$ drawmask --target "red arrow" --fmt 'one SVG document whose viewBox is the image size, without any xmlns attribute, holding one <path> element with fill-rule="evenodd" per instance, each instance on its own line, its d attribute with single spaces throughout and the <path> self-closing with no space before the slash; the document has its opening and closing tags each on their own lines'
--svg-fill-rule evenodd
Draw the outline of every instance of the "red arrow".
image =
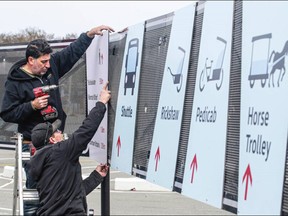
<svg viewBox="0 0 288 216">
<path fill-rule="evenodd" d="M 252 176 L 251 171 L 249 163 L 243 177 L 242 182 L 243 183 L 246 177 L 246 184 L 245 189 L 244 200 L 247 200 L 248 186 L 248 182 L 250 179 L 250 183 L 252 187 Z"/>
<path fill-rule="evenodd" d="M 119 158 L 119 153 L 121 146 L 120 136 L 118 136 L 117 144 L 116 144 L 118 151 L 117 150 L 117 155 Z"/>
<path fill-rule="evenodd" d="M 158 146 L 155 156 L 156 164 L 155 169 L 155 173 L 157 171 L 158 163 L 159 160 L 160 162 L 160 151 L 159 146 Z"/>
<path fill-rule="evenodd" d="M 195 167 L 197 171 L 198 166 L 197 163 L 197 159 L 196 154 L 195 154 L 193 159 L 190 165 L 190 171 L 192 168 L 191 182 L 192 183 L 193 183 L 194 175 L 194 171 Z"/>
</svg>

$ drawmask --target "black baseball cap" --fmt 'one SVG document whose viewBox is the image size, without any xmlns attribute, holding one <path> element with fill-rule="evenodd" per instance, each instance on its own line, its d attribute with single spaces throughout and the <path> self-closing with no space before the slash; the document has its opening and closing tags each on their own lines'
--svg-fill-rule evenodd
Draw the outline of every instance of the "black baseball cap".
<svg viewBox="0 0 288 216">
<path fill-rule="evenodd" d="M 41 123 L 36 125 L 32 130 L 31 138 L 33 146 L 37 149 L 37 150 L 42 148 L 43 147 L 48 144 L 49 140 L 49 139 L 52 135 L 61 125 L 61 121 L 60 119 L 56 119 L 52 124 L 49 122 Z"/>
</svg>

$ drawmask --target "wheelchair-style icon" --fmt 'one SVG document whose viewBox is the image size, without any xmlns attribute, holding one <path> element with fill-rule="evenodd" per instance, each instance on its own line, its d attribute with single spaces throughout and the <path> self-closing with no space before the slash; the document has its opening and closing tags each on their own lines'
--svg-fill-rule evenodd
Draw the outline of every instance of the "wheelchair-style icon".
<svg viewBox="0 0 288 216">
<path fill-rule="evenodd" d="M 226 40 L 223 39 L 219 37 L 217 37 L 217 41 L 218 40 L 224 44 L 224 47 L 219 54 L 218 57 L 216 64 L 216 65 L 214 68 L 212 67 L 213 61 L 212 59 L 209 66 L 208 63 L 208 58 L 206 58 L 204 69 L 201 72 L 199 83 L 199 88 L 201 92 L 204 90 L 205 84 L 211 81 L 215 81 L 216 83 L 216 87 L 217 91 L 221 88 L 223 81 L 224 72 L 222 66 L 223 68 L 223 63 L 225 55 L 226 46 L 227 44 Z"/>
<path fill-rule="evenodd" d="M 169 66 L 167 69 L 170 73 L 172 76 L 174 85 L 176 85 L 177 92 L 180 92 L 182 85 L 183 75 L 182 73 L 184 60 L 185 58 L 185 50 L 181 47 L 179 45 L 178 49 L 180 53 L 181 54 L 177 56 L 181 57 L 179 58 L 179 62 L 177 70 L 174 74 Z"/>
</svg>

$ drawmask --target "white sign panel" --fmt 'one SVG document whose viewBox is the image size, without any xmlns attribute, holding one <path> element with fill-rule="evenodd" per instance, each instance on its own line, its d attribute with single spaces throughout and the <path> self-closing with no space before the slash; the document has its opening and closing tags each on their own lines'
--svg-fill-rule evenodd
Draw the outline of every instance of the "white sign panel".
<svg viewBox="0 0 288 216">
<path fill-rule="evenodd" d="M 243 1 L 242 53 L 241 117 L 240 138 L 240 156 L 239 171 L 238 194 L 238 214 L 277 215 L 281 215 L 281 206 L 286 153 L 288 114 L 287 116 L 288 104 L 287 100 L 288 84 L 287 75 L 285 71 L 288 66 L 287 62 L 288 46 L 288 31 L 283 24 L 288 18 L 288 2 L 284 1 L 262 1 L 261 3 L 256 1 Z"/>
<path fill-rule="evenodd" d="M 136 114 L 138 93 L 140 73 L 142 53 L 143 42 L 144 32 L 144 23 L 140 23 L 129 27 L 127 35 L 123 61 L 120 81 L 117 104 L 112 148 L 111 163 L 111 167 L 119 170 L 126 173 L 131 174 L 132 168 L 132 163 L 134 144 L 135 127 L 136 119 Z"/>
<path fill-rule="evenodd" d="M 92 42 L 88 48 L 86 52 L 87 79 L 87 102 L 88 114 L 99 99 L 99 94 L 104 85 L 108 80 L 108 45 L 109 35 L 108 31 L 104 31 L 102 36 L 95 36 Z M 107 163 L 107 111 L 98 129 L 89 144 L 89 156 L 94 159 L 100 163 Z"/>
<path fill-rule="evenodd" d="M 228 110 L 229 80 L 230 76 L 230 64 L 233 16 L 233 1 L 205 1 L 203 25 L 200 47 L 195 89 L 187 154 L 182 187 L 182 194 L 206 203 L 221 209 L 222 203 L 224 172 L 227 120 Z"/>
<path fill-rule="evenodd" d="M 173 20 L 166 62 L 158 108 L 150 156 L 147 175 L 147 180 L 172 190 L 174 181 L 175 171 L 175 166 L 177 157 L 178 147 L 182 117 L 184 100 L 190 53 L 195 10 L 195 5 L 191 5 L 175 12 Z"/>
</svg>

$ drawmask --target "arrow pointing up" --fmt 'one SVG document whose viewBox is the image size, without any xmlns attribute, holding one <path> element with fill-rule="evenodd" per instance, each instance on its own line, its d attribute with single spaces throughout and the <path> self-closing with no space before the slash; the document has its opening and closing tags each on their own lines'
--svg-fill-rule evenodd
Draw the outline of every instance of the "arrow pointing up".
<svg viewBox="0 0 288 216">
<path fill-rule="evenodd" d="M 252 175 L 250 167 L 250 165 L 249 163 L 242 179 L 242 184 L 244 181 L 246 177 L 246 184 L 245 189 L 244 200 L 247 200 L 248 188 L 248 182 L 249 180 L 252 187 Z"/>
<path fill-rule="evenodd" d="M 118 136 L 117 145 L 116 143 L 117 149 L 117 157 L 119 157 L 120 150 L 121 146 L 120 136 Z"/>
<path fill-rule="evenodd" d="M 193 183 L 194 175 L 194 171 L 195 167 L 197 171 L 198 166 L 197 163 L 197 159 L 196 154 L 195 154 L 193 159 L 190 165 L 190 171 L 192 168 L 191 182 L 192 183 Z"/>
<path fill-rule="evenodd" d="M 158 161 L 160 161 L 160 149 L 158 145 L 157 151 L 156 151 L 154 159 L 156 160 L 155 171 L 156 173 L 158 165 Z"/>
</svg>

